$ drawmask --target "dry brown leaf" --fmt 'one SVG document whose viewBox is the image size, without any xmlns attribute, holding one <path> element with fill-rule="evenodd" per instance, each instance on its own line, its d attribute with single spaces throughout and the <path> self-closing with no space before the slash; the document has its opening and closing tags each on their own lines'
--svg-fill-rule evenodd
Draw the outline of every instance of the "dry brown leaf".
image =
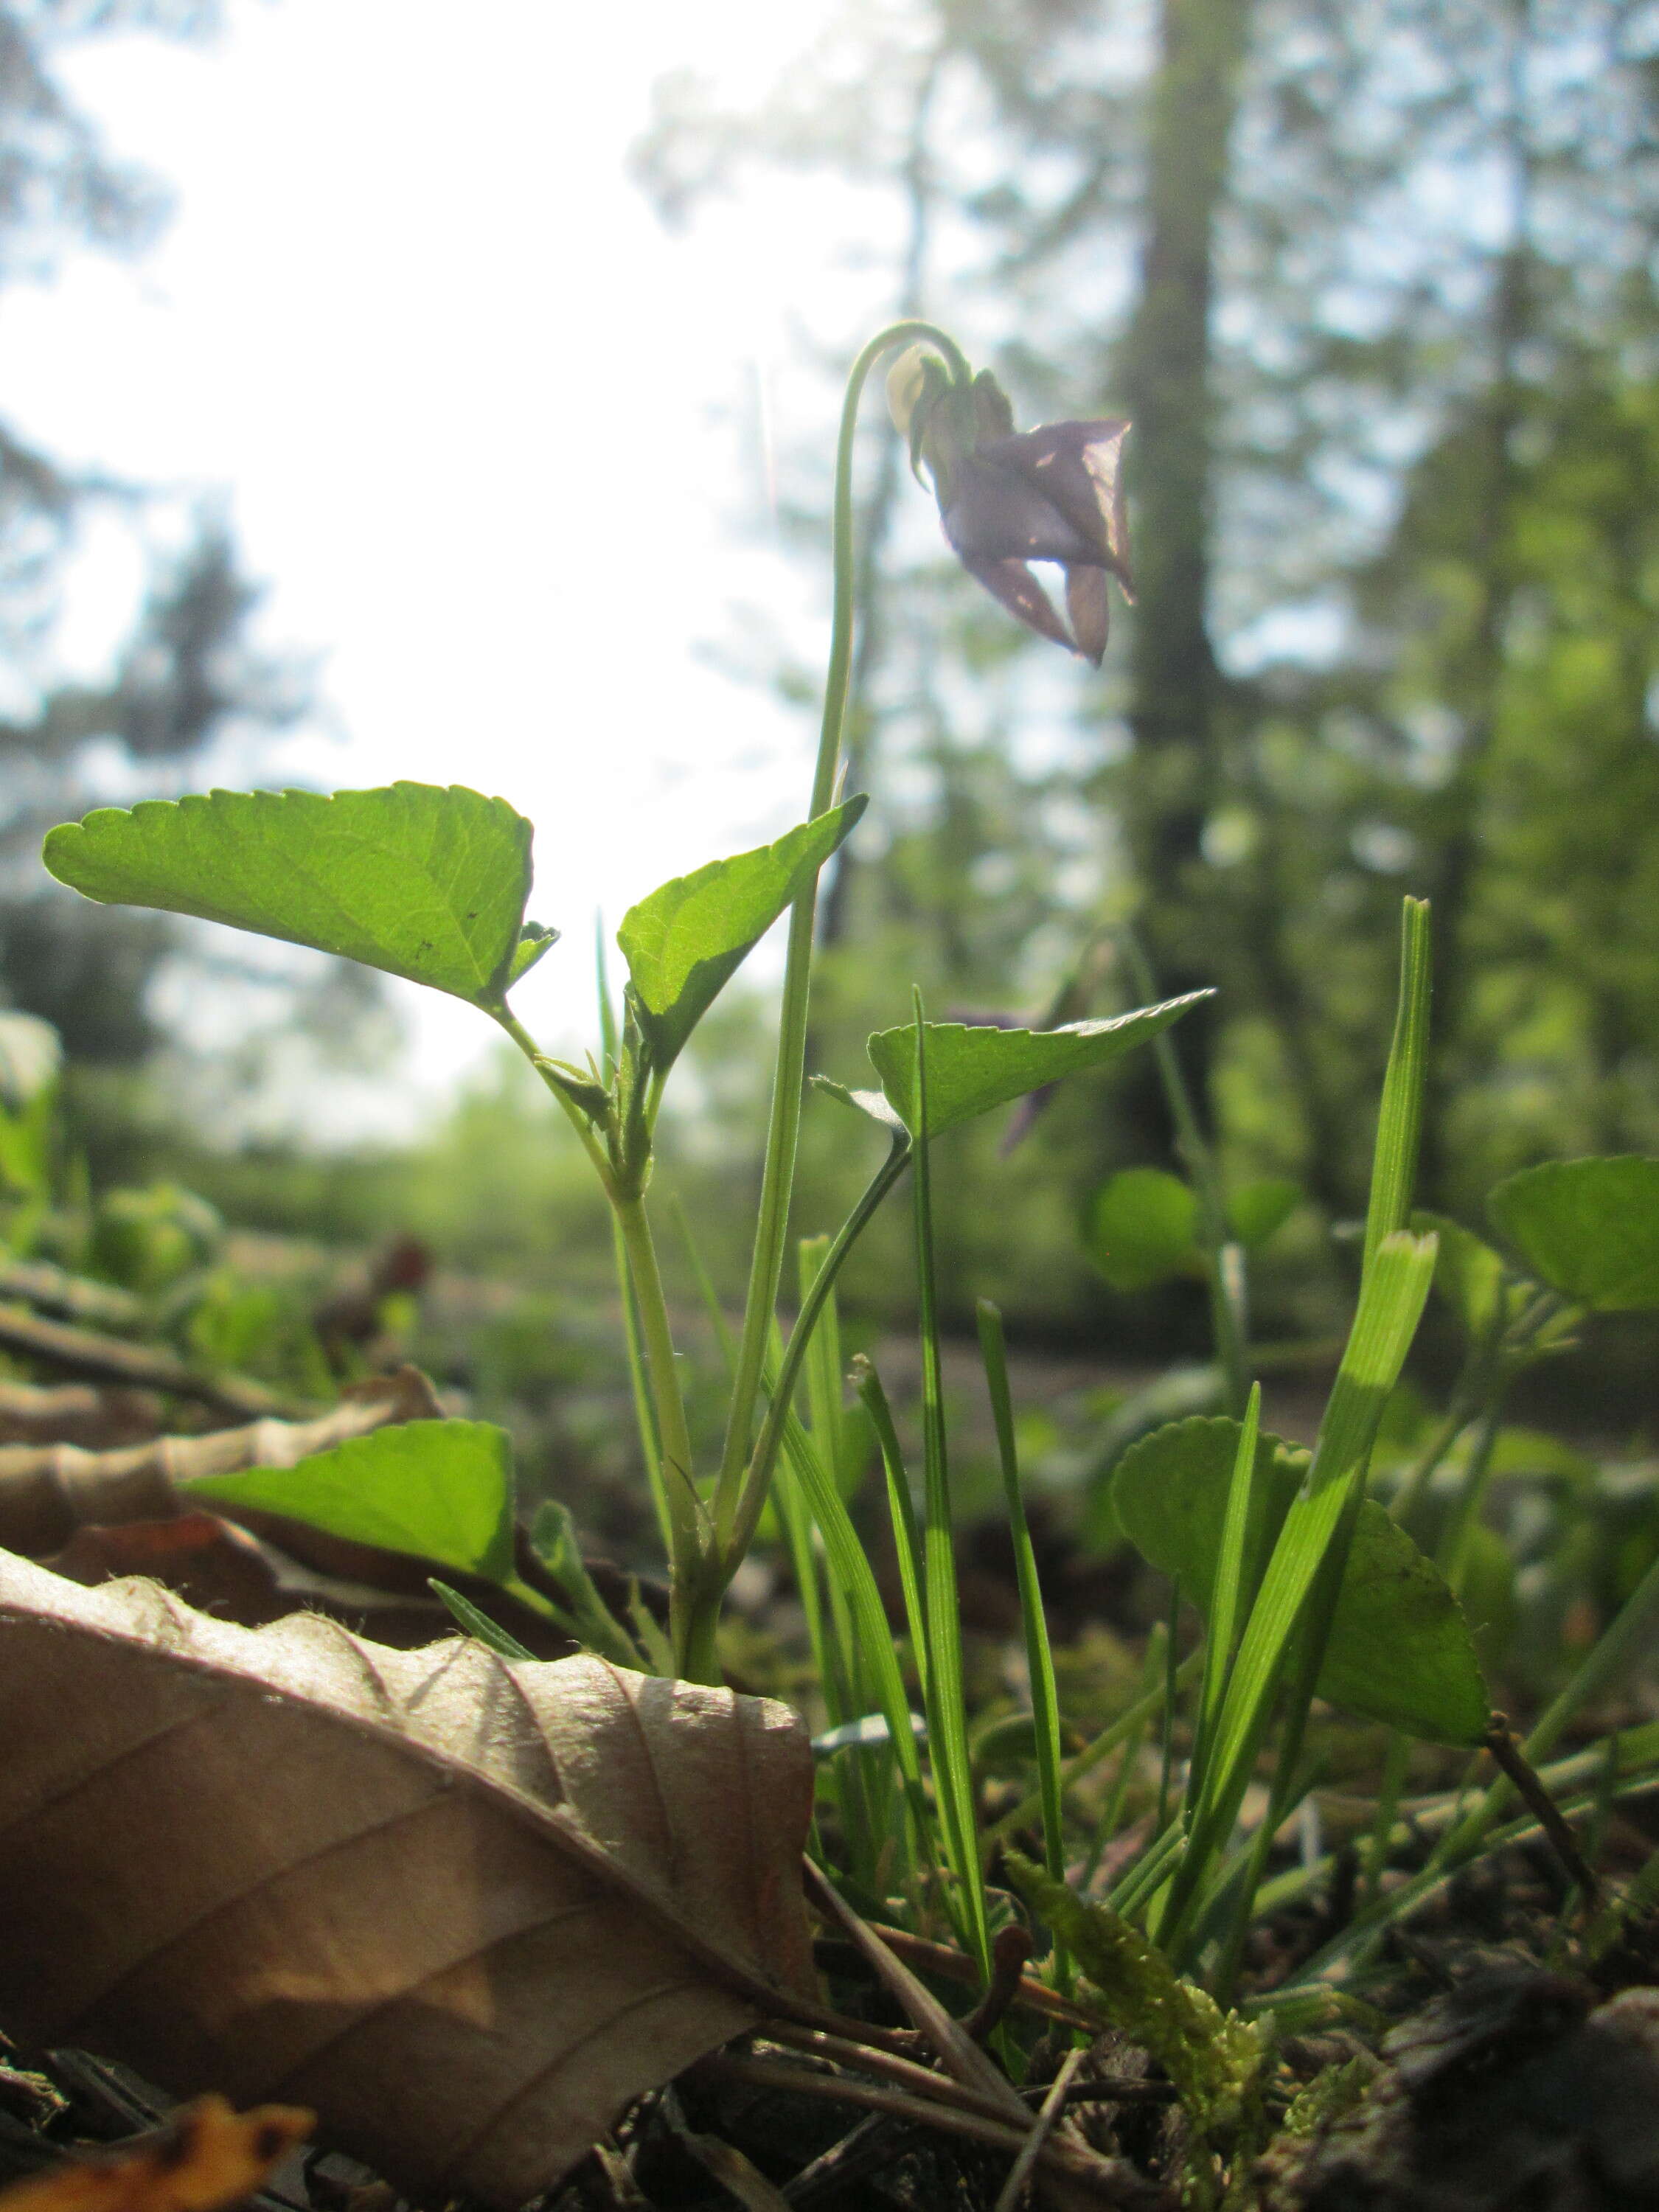
<svg viewBox="0 0 1659 2212">
<path fill-rule="evenodd" d="M 0 2212 L 215 2212 L 240 2201 L 259 2188 L 282 2158 L 309 2136 L 316 2122 L 312 2111 L 270 2105 L 238 2115 L 222 2096 L 209 2093 L 174 2112 L 164 2128 L 90 2157 L 69 2160 L 0 2190 Z"/>
<path fill-rule="evenodd" d="M 629 2100 L 812 1988 L 799 1872 L 812 1790 L 811 1753 L 799 1721 L 776 1703 L 627 1673 L 592 1658 L 506 1663 L 471 1640 L 398 1652 L 303 1614 L 252 1632 L 206 1619 L 149 1583 L 85 1589 L 0 1554 L 0 2020 L 33 2045 L 86 2044 L 183 2093 L 213 2080 L 241 2101 L 276 2096 L 316 2106 L 329 2136 L 406 2189 L 517 2206 L 567 2170 Z"/>
</svg>

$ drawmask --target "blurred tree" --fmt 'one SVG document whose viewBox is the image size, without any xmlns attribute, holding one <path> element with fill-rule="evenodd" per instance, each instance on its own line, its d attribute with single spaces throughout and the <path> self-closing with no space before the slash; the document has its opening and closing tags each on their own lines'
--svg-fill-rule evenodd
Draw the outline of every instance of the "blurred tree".
<svg viewBox="0 0 1659 2212">
<path fill-rule="evenodd" d="M 278 730 L 307 707 L 307 671 L 297 662 L 262 655 L 247 635 L 261 593 L 244 577 L 224 519 L 208 508 L 190 519 L 184 544 L 149 555 L 153 576 L 133 634 L 106 677 L 72 681 L 52 651 L 54 617 L 79 530 L 92 514 L 117 512 L 141 530 L 154 503 L 131 487 L 70 473 L 0 422 L 0 649 L 8 665 L 0 721 L 0 990 L 13 1002 L 55 1023 L 76 1059 L 120 1062 L 138 1058 L 155 1040 L 144 1003 L 147 983 L 176 937 L 161 916 L 91 912 L 46 884 L 36 857 L 42 830 L 97 801 L 114 750 L 122 799 L 178 789 L 181 769 L 230 727 Z M 126 252 L 143 247 L 166 212 L 155 180 L 113 159 L 65 94 L 56 68 L 64 50 L 90 37 L 143 29 L 179 39 L 205 34 L 220 21 L 216 0 L 0 0 L 0 282 L 45 276 L 77 244 Z"/>
<path fill-rule="evenodd" d="M 945 321 L 1015 391 L 1024 419 L 1121 410 L 1134 416 L 1135 550 L 1143 596 L 1127 650 L 1072 686 L 946 570 L 902 503 L 882 505 L 892 448 L 874 456 L 885 579 L 866 644 L 863 746 L 895 842 L 854 879 L 854 936 L 908 923 L 902 953 L 924 981 L 1037 1002 L 1088 922 L 1134 902 L 1166 982 L 1222 984 L 1212 1032 L 1183 1029 L 1235 1153 L 1301 1176 L 1334 1214 L 1358 1208 L 1389 1009 L 1401 891 L 1437 902 L 1437 1048 L 1425 1194 L 1470 1205 L 1503 1169 L 1553 1149 L 1654 1143 L 1659 924 L 1653 599 L 1659 22 L 1631 0 L 1172 0 L 1103 13 L 1077 0 L 854 0 L 759 115 L 723 116 L 684 79 L 665 88 L 640 169 L 663 208 L 683 220 L 744 161 L 820 167 L 888 191 L 891 215 L 858 323 L 921 309 Z M 978 821 L 1035 843 L 975 852 L 956 792 L 988 750 L 1018 803 Z M 1116 1158 L 1160 1158 L 1165 1131 L 1146 1094 L 1118 1088 L 1103 1139 Z M 793 526 L 823 544 L 822 480 L 802 471 Z M 1097 1170 L 1099 1134 L 1073 1161 L 1075 1179 Z M 988 682 L 958 690 L 963 656 Z"/>
</svg>

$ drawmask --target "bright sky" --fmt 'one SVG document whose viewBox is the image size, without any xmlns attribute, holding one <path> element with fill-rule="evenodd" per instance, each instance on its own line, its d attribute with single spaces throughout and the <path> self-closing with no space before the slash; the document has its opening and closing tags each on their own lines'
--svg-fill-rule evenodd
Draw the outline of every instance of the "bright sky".
<svg viewBox="0 0 1659 2212">
<path fill-rule="evenodd" d="M 76 252 L 55 284 L 0 296 L 0 410 L 53 455 L 143 480 L 226 489 L 248 568 L 270 584 L 261 638 L 323 653 L 322 695 L 331 721 L 270 755 L 259 780 L 352 787 L 407 776 L 500 792 L 538 823 L 536 914 L 568 933 L 520 994 L 524 1017 L 544 1036 L 586 1035 L 589 927 L 667 876 L 777 833 L 804 810 L 811 734 L 769 699 L 698 662 L 698 644 L 728 635 L 733 599 L 758 600 L 809 640 L 823 617 L 810 580 L 732 524 L 757 501 L 757 403 L 822 404 L 783 364 L 788 325 L 854 280 L 879 304 L 880 272 L 833 273 L 830 240 L 854 211 L 824 188 L 763 187 L 715 207 L 686 237 L 665 235 L 623 167 L 659 73 L 689 64 L 750 94 L 813 37 L 822 0 L 646 0 L 581 10 L 535 0 L 239 1 L 227 37 L 202 51 L 137 37 L 89 46 L 75 57 L 68 82 L 116 149 L 171 182 L 178 211 L 159 246 L 131 264 Z M 491 1043 L 481 1017 L 409 987 L 418 1082 L 428 1091 Z M 132 577 L 94 542 L 70 635 L 89 653 L 112 635 Z M 216 781 L 247 781 L 235 762 L 216 763 Z"/>
</svg>

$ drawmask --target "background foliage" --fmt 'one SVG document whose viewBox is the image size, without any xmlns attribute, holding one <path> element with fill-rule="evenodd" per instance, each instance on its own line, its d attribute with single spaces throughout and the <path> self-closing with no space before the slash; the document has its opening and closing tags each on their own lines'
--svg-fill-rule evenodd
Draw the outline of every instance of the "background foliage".
<svg viewBox="0 0 1659 2212">
<path fill-rule="evenodd" d="M 1140 600 L 1097 677 L 1025 641 L 954 568 L 885 429 L 868 429 L 856 774 L 876 803 L 830 884 L 812 1063 L 847 1077 L 913 978 L 938 1012 L 1044 1012 L 1070 976 L 1100 1013 L 1135 999 L 1102 927 L 1133 914 L 1165 990 L 1218 983 L 1214 1012 L 1177 1034 L 1235 1177 L 1288 1175 L 1310 1194 L 1258 1269 L 1269 1331 L 1321 1327 L 1305 1263 L 1338 1273 L 1320 1231 L 1358 1211 L 1387 1022 L 1395 911 L 1402 889 L 1434 898 L 1438 967 L 1424 1202 L 1472 1215 L 1503 1173 L 1563 1152 L 1655 1148 L 1659 784 L 1652 725 L 1656 331 L 1653 10 L 1632 2 L 1164 0 L 1104 11 L 1061 0 L 854 0 L 761 106 L 733 114 L 690 77 L 662 84 L 637 172 L 668 222 L 785 166 L 851 180 L 871 221 L 849 247 L 849 285 L 801 342 L 822 367 L 824 420 L 857 338 L 893 313 L 941 315 L 1013 391 L 1022 415 L 1131 413 Z M 76 1058 L 131 1062 L 153 1044 L 149 987 L 173 939 L 155 916 L 94 916 L 42 889 L 32 855 L 38 828 L 85 805 L 108 748 L 166 790 L 229 723 L 277 730 L 303 702 L 302 672 L 262 658 L 247 639 L 252 592 L 219 518 L 162 562 L 139 631 L 107 684 L 54 680 L 49 647 L 55 578 L 90 501 L 147 512 L 131 488 L 77 483 L 9 436 L 0 443 L 1 617 L 25 683 L 4 726 L 3 977 L 15 1001 L 59 1021 Z M 1088 1267 L 1077 1225 L 1106 1173 L 1170 1163 L 1170 1131 L 1156 1081 L 1141 1067 L 1062 1096 L 1009 1161 L 984 1129 L 963 1133 L 939 1200 L 942 1281 L 998 1291 L 1017 1332 L 1135 1346 L 1195 1338 L 1202 1302 L 1191 1286 L 1117 1296 Z M 470 1259 L 603 1243 L 569 1177 L 541 1164 L 540 1112 L 507 1074 L 483 1084 L 420 1156 L 342 1168 L 292 1158 L 179 1159 L 179 1137 L 94 1115 L 94 1144 L 148 1153 L 276 1225 L 350 1240 L 392 1226 L 428 1230 Z M 5 10 L 0 270 L 31 270 L 73 246 L 132 250 L 160 218 L 160 191 L 100 148 L 53 82 L 67 40 L 137 24 L 188 37 L 210 7 L 56 4 Z M 754 1001 L 733 994 L 696 1041 L 673 1174 L 688 1188 L 747 1195 L 762 1100 Z M 823 562 L 830 440 L 782 456 L 783 520 L 805 560 Z M 831 1219 L 860 1173 L 827 1108 L 807 1116 L 802 1226 Z M 747 617 L 739 665 L 808 712 L 817 678 Z M 881 1224 L 848 1284 L 852 1299 L 904 1304 L 898 1230 Z M 343 1000 L 335 1026 L 361 1036 L 367 1009 Z"/>
</svg>

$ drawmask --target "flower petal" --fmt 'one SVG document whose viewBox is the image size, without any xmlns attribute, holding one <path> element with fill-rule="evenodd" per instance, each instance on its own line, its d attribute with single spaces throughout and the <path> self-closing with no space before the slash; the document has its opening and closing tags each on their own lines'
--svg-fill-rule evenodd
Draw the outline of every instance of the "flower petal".
<svg viewBox="0 0 1659 2212">
<path fill-rule="evenodd" d="M 1024 562 L 1015 559 L 988 560 L 962 556 L 964 568 L 1006 607 L 1036 633 L 1073 651 L 1077 649 L 1052 602 Z"/>
<path fill-rule="evenodd" d="M 1053 423 L 1001 439 L 981 448 L 980 459 L 1013 471 L 1059 513 L 1091 550 L 1087 558 L 1114 573 L 1128 593 L 1133 588 L 1128 549 L 1122 451 L 1131 426 L 1126 419 L 1109 419 Z"/>
<path fill-rule="evenodd" d="M 1047 494 L 1047 488 L 1016 468 L 1000 465 L 992 456 L 1020 441 L 1009 437 L 960 459 L 941 517 L 946 538 L 963 562 L 1050 560 L 1060 562 L 1098 562 L 1095 541 L 1081 532 Z"/>
<path fill-rule="evenodd" d="M 1098 668 L 1102 663 L 1108 639 L 1109 614 L 1108 574 L 1104 568 L 1069 565 L 1066 571 L 1066 605 L 1077 649 Z"/>
</svg>

